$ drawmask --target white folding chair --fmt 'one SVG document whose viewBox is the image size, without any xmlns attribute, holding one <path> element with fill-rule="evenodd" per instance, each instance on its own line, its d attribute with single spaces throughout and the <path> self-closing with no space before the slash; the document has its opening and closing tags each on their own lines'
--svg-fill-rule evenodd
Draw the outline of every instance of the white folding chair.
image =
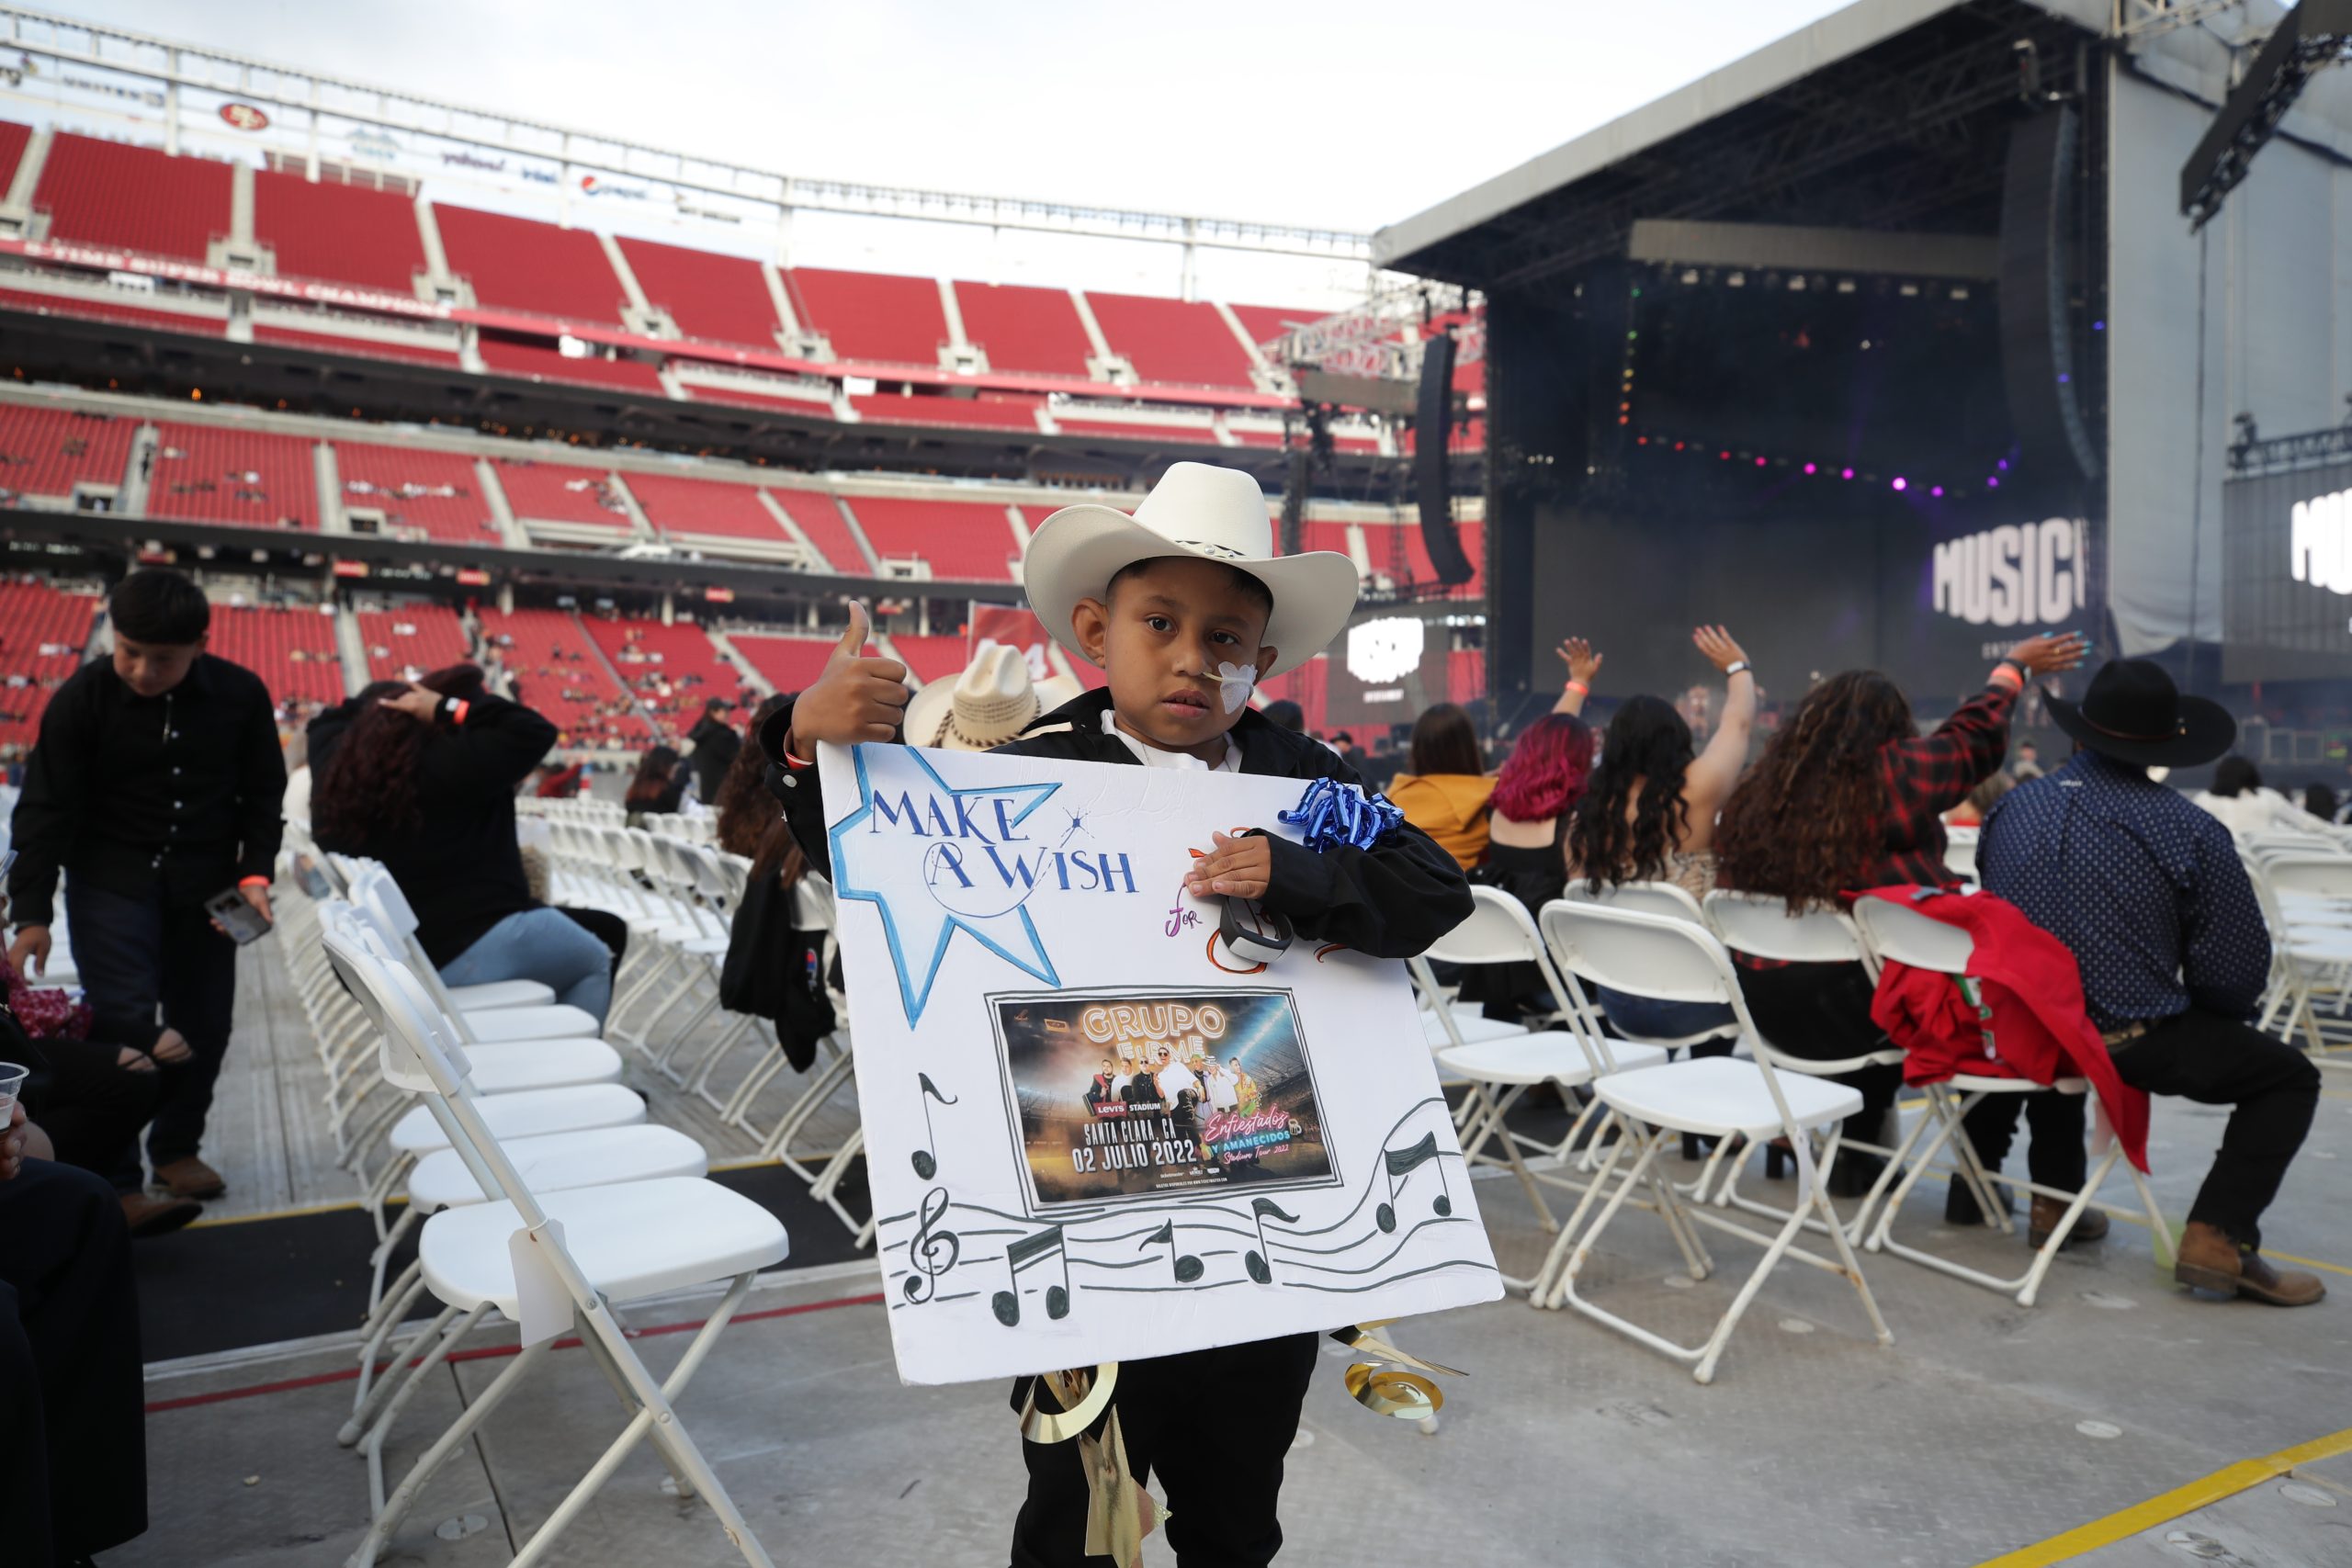
<svg viewBox="0 0 2352 1568">
<path fill-rule="evenodd" d="M 1437 1046 L 1434 1056 L 1442 1071 L 1470 1086 L 1461 1134 L 1465 1167 L 1496 1162 L 1483 1152 L 1489 1140 L 1499 1141 L 1503 1163 L 1521 1182 L 1547 1234 L 1558 1226 L 1521 1150 L 1522 1136 L 1507 1124 L 1508 1112 L 1534 1085 L 1555 1083 L 1566 1097 L 1606 1073 L 1665 1060 L 1666 1052 L 1655 1046 L 1602 1040 L 1563 986 L 1535 924 L 1517 897 L 1499 888 L 1473 886 L 1473 913 L 1409 965 L 1434 996 L 1430 960 L 1468 966 L 1523 963 L 1538 967 L 1566 1027 L 1533 1030 L 1482 1019 L 1462 1020 L 1449 1004 L 1437 1007 L 1433 1021 L 1448 1043 Z M 1557 1153 L 1570 1149 L 1594 1113 L 1588 1107 L 1573 1122 Z M 1487 1037 L 1480 1040 L 1467 1025 L 1486 1025 Z M 1506 1281 L 1530 1289 L 1533 1280 Z"/>
<path fill-rule="evenodd" d="M 1601 1076 L 1593 1090 L 1623 1131 L 1547 1258 L 1535 1294 L 1542 1305 L 1567 1305 L 1692 1367 L 1697 1382 L 1709 1382 L 1735 1328 L 1774 1267 L 1786 1256 L 1844 1277 L 1854 1286 L 1880 1343 L 1892 1339 L 1824 1186 L 1838 1152 L 1844 1118 L 1860 1109 L 1860 1092 L 1825 1079 L 1781 1072 L 1792 1063 L 1755 1032 L 1726 949 L 1713 934 L 1685 920 L 1611 907 L 1558 902 L 1546 907 L 1547 935 L 1575 980 L 1662 1001 L 1718 1003 L 1730 1007 L 1754 1059 L 1717 1056 L 1674 1062 Z M 1713 1265 L 1696 1230 L 1702 1224 L 1761 1245 L 1764 1253 L 1707 1337 L 1696 1346 L 1679 1345 L 1582 1297 L 1577 1282 L 1600 1238 L 1636 1190 L 1646 1186 L 1693 1279 L 1704 1279 Z M 1680 1132 L 1762 1142 L 1777 1134 L 1787 1137 L 1799 1160 L 1800 1200 L 1775 1234 L 1768 1235 L 1704 1205 L 1685 1205 L 1673 1188 L 1650 1173 L 1668 1137 Z M 1794 1244 L 1809 1217 L 1816 1220 L 1836 1250 L 1827 1258 Z M 1807 1134 L 1826 1129 L 1817 1168 Z M 1587 1227 L 1583 1217 L 1598 1201 L 1600 1210 Z"/>
<path fill-rule="evenodd" d="M 386 1077 L 422 1095 L 480 1187 L 498 1199 L 441 1212 L 426 1221 L 419 1239 L 424 1277 L 435 1295 L 466 1314 L 388 1400 L 362 1439 L 370 1462 L 374 1520 L 348 1560 L 349 1568 L 369 1568 L 436 1470 L 550 1353 L 564 1324 L 526 1320 L 523 1298 L 559 1292 L 581 1342 L 630 1413 L 627 1426 L 513 1559 L 516 1565 L 539 1563 L 639 1441 L 650 1438 L 675 1481 L 680 1498 L 700 1493 L 747 1563 L 768 1568 L 771 1562 L 673 1405 L 736 1311 L 759 1270 L 783 1261 L 788 1246 L 782 1225 L 762 1207 L 706 1179 L 674 1178 L 537 1195 L 465 1090 L 469 1059 L 417 977 L 348 940 L 348 929 L 323 933 L 330 960 L 381 1030 Z M 522 1326 L 528 1343 L 422 1455 L 389 1497 L 380 1489 L 382 1439 L 408 1397 L 465 1333 L 493 1310 Z M 727 1293 L 665 1383 L 652 1378 L 614 1314 L 615 1303 L 723 1281 Z M 527 1287 L 517 1269 L 539 1275 Z"/>
<path fill-rule="evenodd" d="M 1832 908 L 1810 908 L 1792 916 L 1781 897 L 1718 889 L 1710 893 L 1704 904 L 1708 924 L 1731 951 L 1781 963 L 1860 964 L 1875 980 L 1876 964 L 1849 916 Z M 1895 1146 L 1849 1138 L 1846 1147 L 1880 1156 L 1887 1161 L 1846 1226 L 1849 1241 L 1859 1242 L 1865 1234 L 1868 1218 L 1900 1177 Z M 1901 1067 L 1905 1053 L 1892 1045 L 1852 1057 L 1815 1060 L 1781 1054 L 1784 1070 L 1833 1078 L 1874 1066 Z M 1782 1211 L 1750 1201 L 1736 1191 L 1740 1168 L 1733 1168 L 1716 1201 L 1777 1217 Z M 1981 1190 L 1976 1193 L 1990 1212 L 1990 1196 Z"/>
<path fill-rule="evenodd" d="M 2342 1039 L 2331 1040 L 2320 1015 L 2319 990 L 2335 992 L 2334 1016 L 2341 1021 L 2352 1004 L 2352 857 L 2311 840 L 2267 856 L 2246 855 L 2244 862 L 2272 935 L 2273 968 L 2260 1024 L 2290 1042 L 2300 1027 L 2320 1066 L 2341 1070 L 2352 1067 L 2352 1063 L 2326 1055 Z"/>
<path fill-rule="evenodd" d="M 468 1008 L 443 981 L 418 938 L 419 919 L 396 881 L 383 866 L 370 863 L 353 883 L 355 905 L 376 923 L 389 940 L 406 951 L 408 963 L 459 1031 L 462 1043 L 471 1045 L 543 1039 L 583 1039 L 602 1037 L 600 1021 L 583 1010 L 552 1001 L 552 990 L 541 986 L 551 1000 L 535 1005 L 510 998 L 484 1008 Z M 512 998 L 522 993 L 502 989 L 515 983 L 497 982 L 501 995 Z"/>
<path fill-rule="evenodd" d="M 2078 1192 L 2004 1178 L 2002 1183 L 2043 1197 L 2067 1200 L 2070 1205 L 2022 1274 L 2005 1279 L 1894 1240 L 1893 1224 L 1917 1178 L 1948 1143 L 1981 1194 L 1990 1190 L 1991 1179 L 1979 1164 L 1962 1122 L 1969 1111 L 1989 1096 L 2050 1093 L 2080 1096 L 2091 1094 L 2087 1079 L 2063 1077 L 2048 1087 L 2019 1078 L 1962 1074 L 1920 1086 L 1929 1100 L 1930 1114 L 1914 1125 L 1894 1165 L 1904 1165 L 1922 1133 L 1932 1123 L 1934 1131 L 1882 1209 L 1865 1245 L 1871 1253 L 1886 1252 L 2033 1305 L 2041 1284 L 2081 1215 L 2122 1156 L 2121 1145 L 2111 1135 L 2104 1105 L 2098 1107 L 2098 1142 L 2104 1146 L 2098 1163 Z M 1888 899 L 1865 897 L 1855 903 L 1855 921 L 1880 964 L 1893 963 L 1957 977 L 1966 976 L 1974 943 L 1968 933 Z M 2126 1162 L 2162 1261 L 2171 1262 L 2171 1240 L 2152 1191 L 2138 1168 Z M 2010 1229 L 2004 1203 L 1983 1202 L 1987 1224 L 2006 1234 Z"/>
</svg>

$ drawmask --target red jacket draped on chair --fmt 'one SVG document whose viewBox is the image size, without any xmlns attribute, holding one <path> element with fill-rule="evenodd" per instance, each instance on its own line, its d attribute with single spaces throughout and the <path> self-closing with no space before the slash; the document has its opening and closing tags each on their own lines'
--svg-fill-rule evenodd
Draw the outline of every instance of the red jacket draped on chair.
<svg viewBox="0 0 2352 1568">
<path fill-rule="evenodd" d="M 1904 1077 L 1908 1084 L 1939 1081 L 1959 1075 L 2025 1078 L 2045 1086 L 2064 1076 L 2088 1079 L 2131 1161 L 2147 1171 L 2148 1096 L 2121 1083 L 2105 1042 L 2087 1018 L 2076 961 L 2063 942 L 2033 924 L 2014 906 L 1993 895 L 1941 893 L 1914 900 L 1920 888 L 1897 886 L 1871 889 L 1860 897 L 1883 898 L 1969 933 L 1974 943 L 1968 967 L 1992 1020 L 1989 1039 L 1982 1018 L 1950 976 L 1889 962 L 1879 978 L 1871 1018 L 1906 1055 Z"/>
</svg>

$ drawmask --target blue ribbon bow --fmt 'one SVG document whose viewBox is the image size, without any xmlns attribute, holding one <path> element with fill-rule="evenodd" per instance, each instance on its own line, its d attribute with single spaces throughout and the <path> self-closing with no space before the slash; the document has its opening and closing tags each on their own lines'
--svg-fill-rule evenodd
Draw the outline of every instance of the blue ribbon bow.
<svg viewBox="0 0 2352 1568">
<path fill-rule="evenodd" d="M 1405 821 L 1402 810 L 1379 794 L 1367 795 L 1361 786 L 1325 777 L 1311 782 L 1295 808 L 1277 813 L 1279 820 L 1300 829 L 1304 844 L 1318 852 L 1341 844 L 1367 851 Z"/>
</svg>

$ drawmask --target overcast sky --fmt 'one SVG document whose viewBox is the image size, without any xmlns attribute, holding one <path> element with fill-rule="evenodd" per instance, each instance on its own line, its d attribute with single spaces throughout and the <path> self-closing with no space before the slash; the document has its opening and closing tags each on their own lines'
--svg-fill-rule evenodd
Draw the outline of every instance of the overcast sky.
<svg viewBox="0 0 2352 1568">
<path fill-rule="evenodd" d="M 1406 216 L 1623 113 L 1840 7 L 1832 0 L 1499 0 L 1330 5 L 1202 0 L 1181 6 L 928 0 L 684 0 L 660 5 L 601 0 L 76 0 L 55 7 L 70 15 L 333 74 L 787 173 L 1370 230 Z"/>
</svg>

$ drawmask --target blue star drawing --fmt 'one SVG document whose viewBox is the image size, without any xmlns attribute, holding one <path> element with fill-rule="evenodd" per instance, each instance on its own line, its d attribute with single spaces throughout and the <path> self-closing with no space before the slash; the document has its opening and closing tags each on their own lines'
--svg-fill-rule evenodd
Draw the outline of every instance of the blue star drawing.
<svg viewBox="0 0 2352 1568">
<path fill-rule="evenodd" d="M 990 829 L 1020 827 L 1060 785 L 1051 783 L 951 787 L 919 750 L 906 746 L 853 746 L 860 805 L 828 831 L 838 898 L 873 902 L 880 913 L 909 1025 L 919 1021 L 954 933 L 959 929 L 1002 959 L 1050 987 L 1061 984 L 1025 907 L 1029 878 L 1001 875 L 1009 857 L 1015 872 L 1027 840 L 992 845 Z M 910 831 L 874 832 L 876 772 L 884 775 L 883 823 L 903 823 L 910 796 L 939 804 L 981 829 L 967 840 L 928 831 L 918 815 Z M 950 875 L 958 886 L 948 890 L 968 908 L 953 908 L 940 889 Z M 975 886 L 975 876 L 1004 884 L 1001 889 Z M 958 801 L 988 802 L 976 816 Z M 893 812 L 888 803 L 895 793 L 902 809 Z M 931 820 L 949 827 L 943 815 Z"/>
</svg>

